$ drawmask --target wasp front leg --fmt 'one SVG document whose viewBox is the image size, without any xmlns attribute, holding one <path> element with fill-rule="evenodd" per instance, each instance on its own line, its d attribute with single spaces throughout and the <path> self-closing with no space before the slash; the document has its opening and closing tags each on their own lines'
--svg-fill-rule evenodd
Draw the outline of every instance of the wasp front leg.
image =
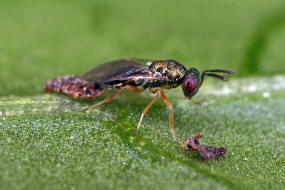
<svg viewBox="0 0 285 190">
<path fill-rule="evenodd" d="M 175 133 L 173 126 L 173 110 L 172 106 L 162 89 L 157 89 L 155 90 L 150 90 L 151 93 L 155 94 L 155 96 L 151 102 L 149 104 L 143 111 L 141 116 L 136 130 L 136 134 L 137 134 L 139 129 L 141 125 L 142 120 L 144 116 L 152 105 L 155 103 L 159 96 L 160 95 L 161 95 L 163 102 L 167 107 L 170 111 L 169 122 L 170 129 L 173 137 L 176 142 L 178 143 L 178 140 Z"/>
<path fill-rule="evenodd" d="M 163 102 L 167 107 L 168 108 L 170 112 L 169 119 L 169 126 L 173 137 L 177 144 L 179 144 L 178 140 L 175 133 L 173 126 L 173 109 L 171 104 L 165 94 L 163 90 L 161 89 L 160 91 Z"/>
<path fill-rule="evenodd" d="M 144 110 L 141 115 L 139 122 L 136 129 L 136 136 L 137 134 L 142 122 L 142 120 L 144 116 L 152 105 L 155 103 L 159 96 L 160 92 L 161 91 L 157 89 L 155 90 L 150 90 L 151 93 L 155 94 L 155 96 L 151 102 L 149 104 Z"/>
</svg>

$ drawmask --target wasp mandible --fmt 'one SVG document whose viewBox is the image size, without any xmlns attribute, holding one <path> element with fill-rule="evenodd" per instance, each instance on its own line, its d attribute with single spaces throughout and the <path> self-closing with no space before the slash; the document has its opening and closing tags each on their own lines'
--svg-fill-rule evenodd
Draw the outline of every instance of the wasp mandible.
<svg viewBox="0 0 285 190">
<path fill-rule="evenodd" d="M 234 74 L 234 72 L 229 70 L 215 69 L 202 71 L 202 74 L 195 68 L 186 69 L 186 67 L 176 61 L 171 59 L 165 60 L 152 60 L 133 58 L 128 58 L 107 62 L 92 69 L 82 76 L 70 76 L 58 77 L 52 80 L 46 82 L 44 91 L 49 92 L 62 92 L 75 98 L 94 99 L 102 95 L 106 89 L 113 88 L 117 89 L 116 92 L 97 103 L 88 107 L 87 109 L 91 109 L 110 101 L 120 94 L 124 89 L 134 93 L 139 93 L 147 89 L 153 94 L 155 95 L 151 102 L 147 106 L 142 113 L 136 129 L 136 134 L 137 134 L 144 116 L 155 102 L 161 96 L 163 102 L 170 111 L 169 120 L 169 124 L 172 135 L 175 141 L 178 142 L 173 126 L 173 109 L 171 104 L 164 92 L 164 89 L 171 89 L 182 85 L 183 92 L 186 98 L 191 99 L 199 90 L 202 85 L 205 76 L 211 76 L 225 81 L 228 79 L 216 73 L 221 73 Z"/>
</svg>

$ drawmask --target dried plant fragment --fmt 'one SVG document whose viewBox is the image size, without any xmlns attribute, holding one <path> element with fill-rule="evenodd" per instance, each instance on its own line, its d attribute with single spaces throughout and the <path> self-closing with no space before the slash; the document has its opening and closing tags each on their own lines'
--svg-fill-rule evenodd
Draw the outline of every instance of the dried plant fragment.
<svg viewBox="0 0 285 190">
<path fill-rule="evenodd" d="M 187 138 L 186 137 L 185 142 L 182 146 L 184 147 L 187 146 L 188 150 L 191 151 L 196 151 L 200 153 L 200 157 L 205 161 L 208 161 L 214 159 L 218 157 L 223 156 L 226 154 L 227 149 L 226 147 L 216 148 L 218 147 L 208 146 L 201 145 L 197 140 L 203 137 L 203 134 L 201 133 L 198 135 L 190 137 L 192 138 Z"/>
</svg>

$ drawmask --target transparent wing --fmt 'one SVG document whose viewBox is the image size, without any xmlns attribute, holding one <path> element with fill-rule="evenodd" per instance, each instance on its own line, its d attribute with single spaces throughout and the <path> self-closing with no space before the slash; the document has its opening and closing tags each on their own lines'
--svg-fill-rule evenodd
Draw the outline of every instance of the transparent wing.
<svg viewBox="0 0 285 190">
<path fill-rule="evenodd" d="M 152 60 L 139 59 L 135 58 L 130 58 L 128 59 L 122 59 L 109 62 L 105 63 L 94 68 L 89 71 L 85 74 L 84 73 L 84 77 L 87 81 L 95 83 L 102 84 L 102 85 L 108 82 L 116 80 L 129 80 L 134 79 L 137 77 L 143 78 L 144 77 L 151 77 L 149 68 L 148 67 L 152 62 Z"/>
</svg>

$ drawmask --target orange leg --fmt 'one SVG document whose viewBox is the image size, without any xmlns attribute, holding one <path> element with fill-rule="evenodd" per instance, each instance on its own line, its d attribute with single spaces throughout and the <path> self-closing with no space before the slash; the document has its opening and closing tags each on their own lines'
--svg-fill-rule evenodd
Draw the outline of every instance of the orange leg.
<svg viewBox="0 0 285 190">
<path fill-rule="evenodd" d="M 146 108 L 144 110 L 141 115 L 139 122 L 136 129 L 136 136 L 137 134 L 139 129 L 143 118 L 144 116 L 152 105 L 153 105 L 158 98 L 160 93 L 160 90 L 156 89 L 157 90 L 150 90 L 151 93 L 156 94 L 156 95 Z"/>
<path fill-rule="evenodd" d="M 116 92 L 111 95 L 107 97 L 103 100 L 97 103 L 87 107 L 84 111 L 86 111 L 94 108 L 102 104 L 110 101 L 116 97 L 118 95 L 125 89 L 122 88 L 116 91 Z"/>
<path fill-rule="evenodd" d="M 146 89 L 140 89 L 134 86 L 124 86 L 123 88 L 128 90 L 128 91 L 136 93 L 140 93 L 144 91 Z"/>
<path fill-rule="evenodd" d="M 170 110 L 169 123 L 170 129 L 173 137 L 176 142 L 178 143 L 178 140 L 177 140 L 175 132 L 173 126 L 173 109 L 171 104 L 165 94 L 162 89 L 160 91 L 163 102 L 168 108 Z"/>
<path fill-rule="evenodd" d="M 104 103 L 111 101 L 113 99 L 118 95 L 125 89 L 135 93 L 139 93 L 143 91 L 145 89 L 140 89 L 136 87 L 132 86 L 125 86 L 121 88 L 111 95 L 107 97 L 103 100 L 95 104 L 90 106 L 83 111 L 86 111 L 90 109 L 92 109 Z"/>
</svg>

